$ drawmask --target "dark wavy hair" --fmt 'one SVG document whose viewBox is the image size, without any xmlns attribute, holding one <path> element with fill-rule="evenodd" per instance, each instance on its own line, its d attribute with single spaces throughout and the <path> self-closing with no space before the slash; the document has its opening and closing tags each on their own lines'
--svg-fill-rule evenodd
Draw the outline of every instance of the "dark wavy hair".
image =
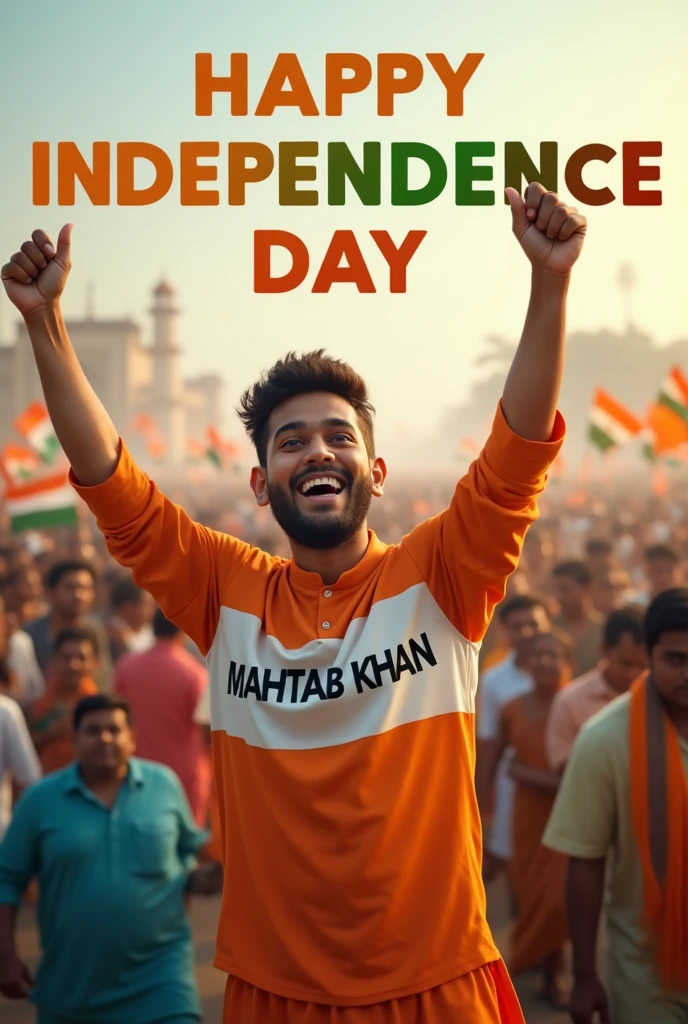
<svg viewBox="0 0 688 1024">
<path fill-rule="evenodd" d="M 324 392 L 338 395 L 349 403 L 356 412 L 369 456 L 374 458 L 374 441 L 373 418 L 375 410 L 369 399 L 367 387 L 364 381 L 346 362 L 325 355 L 324 348 L 298 356 L 295 352 L 290 352 L 275 364 L 250 388 L 243 393 L 237 411 L 254 446 L 261 466 L 265 467 L 267 463 L 268 424 L 272 412 L 286 401 L 296 396 L 316 392 Z"/>
</svg>

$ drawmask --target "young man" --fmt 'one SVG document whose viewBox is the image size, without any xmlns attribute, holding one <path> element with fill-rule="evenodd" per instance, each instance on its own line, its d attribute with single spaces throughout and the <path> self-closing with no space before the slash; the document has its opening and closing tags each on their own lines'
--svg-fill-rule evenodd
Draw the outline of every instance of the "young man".
<svg viewBox="0 0 688 1024">
<path fill-rule="evenodd" d="M 595 610 L 606 619 L 613 611 L 635 602 L 636 596 L 631 587 L 630 575 L 622 569 L 614 568 L 615 569 L 602 570 L 595 574 L 592 585 L 591 592 L 592 603 Z"/>
<path fill-rule="evenodd" d="M 27 708 L 27 719 L 31 736 L 40 760 L 43 772 L 47 774 L 65 767 L 73 760 L 74 754 L 72 715 L 77 704 L 85 697 L 97 693 L 97 687 L 94 680 L 98 664 L 97 638 L 89 629 L 75 629 L 63 630 L 56 639 L 53 656 L 50 661 L 46 693 Z"/>
<path fill-rule="evenodd" d="M 647 659 L 644 641 L 642 612 L 638 609 L 630 608 L 612 612 L 605 625 L 601 651 L 602 661 L 595 669 L 579 678 L 559 692 L 553 703 L 547 726 L 547 750 L 549 762 L 553 771 L 562 773 L 569 758 L 575 739 L 585 723 L 617 697 L 626 692 L 630 686 L 646 669 Z"/>
<path fill-rule="evenodd" d="M 99 650 L 99 669 L 96 681 L 100 688 L 105 688 L 111 673 L 107 631 L 102 621 L 92 614 L 95 600 L 95 572 L 88 562 L 76 560 L 57 563 L 46 576 L 46 589 L 50 602 L 50 610 L 46 615 L 25 624 L 24 629 L 31 637 L 40 669 L 45 674 L 48 670 L 48 664 L 52 656 L 56 637 L 64 630 L 88 626 L 96 633 Z"/>
<path fill-rule="evenodd" d="M 179 780 L 168 768 L 135 758 L 130 712 L 125 700 L 98 693 L 81 701 L 73 715 L 76 762 L 29 788 L 20 799 L 0 852 L 0 992 L 9 999 L 29 998 L 38 1006 L 38 1024 L 73 1024 L 89 1021 L 105 1024 L 194 1024 L 202 1018 L 194 976 L 191 935 L 184 907 L 184 891 L 205 891 L 210 869 L 195 869 L 195 853 L 208 837 L 194 823 Z M 26 885 L 35 874 L 38 881 L 38 911 L 42 956 L 35 980 L 16 953 L 14 934 L 17 908 Z"/>
<path fill-rule="evenodd" d="M 95 515 L 111 552 L 201 649 L 210 664 L 214 764 L 226 864 L 231 871 L 219 922 L 216 965 L 228 974 L 224 1020 L 253 1024 L 413 1021 L 435 1024 L 454 1019 L 470 1024 L 523 1019 L 487 924 L 481 876 L 481 833 L 474 788 L 474 710 L 479 642 L 519 557 L 524 534 L 534 519 L 548 469 L 561 446 L 564 428 L 556 407 L 563 365 L 566 299 L 571 271 L 583 245 L 585 219 L 535 183 L 524 200 L 510 188 L 513 230 L 531 264 L 531 296 L 524 330 L 485 449 L 458 485 L 448 510 L 415 528 L 399 545 L 384 546 L 367 527 L 368 505 L 382 494 L 387 467 L 374 450 L 372 412 L 364 382 L 347 365 L 318 353 L 282 360 L 242 399 L 242 417 L 259 457 L 250 482 L 259 506 L 270 508 L 291 544 L 291 560 L 271 556 L 235 538 L 202 528 L 160 493 L 137 467 L 79 366 L 65 329 L 58 302 L 70 267 L 70 225 L 63 227 L 54 250 L 45 232 L 37 232 L 1 271 L 8 295 L 25 317 L 53 425 L 72 467 L 72 482 Z"/>
<path fill-rule="evenodd" d="M 544 839 L 545 845 L 569 856 L 568 881 L 568 912 L 574 959 L 575 988 L 571 1000 L 571 1013 L 576 1024 L 593 1024 L 596 1018 L 627 1024 L 677 1024 L 688 1017 L 688 691 L 688 589 L 674 589 L 661 593 L 650 605 L 643 624 L 650 669 L 632 684 L 631 690 L 587 722 L 574 745 Z M 603 898 L 608 853 L 612 852 L 606 903 L 608 943 L 607 997 L 596 970 L 596 943 Z"/>
<path fill-rule="evenodd" d="M 683 573 L 678 554 L 673 547 L 667 544 L 659 543 L 645 548 L 644 555 L 646 573 L 649 589 L 643 597 L 646 604 L 664 590 L 680 587 L 683 583 Z"/>
<path fill-rule="evenodd" d="M 592 596 L 593 575 L 586 563 L 578 560 L 569 560 L 560 563 L 553 569 L 553 580 L 554 596 L 561 611 L 554 621 L 555 626 L 563 630 L 572 638 L 574 646 L 574 663 L 573 670 L 576 677 L 594 669 L 600 660 L 604 617 L 593 607 Z"/>
<path fill-rule="evenodd" d="M 585 545 L 585 559 L 594 577 L 598 575 L 611 571 L 617 567 L 617 558 L 611 541 L 601 538 L 590 538 Z"/>
<path fill-rule="evenodd" d="M 492 781 L 495 777 L 495 798 L 490 835 L 484 860 L 484 879 L 489 881 L 506 866 L 511 856 L 512 809 L 514 784 L 509 775 L 511 756 L 510 750 L 496 763 L 499 750 L 501 710 L 509 701 L 531 690 L 533 681 L 526 667 L 533 638 L 550 627 L 549 615 L 543 601 L 531 595 L 518 595 L 501 602 L 497 614 L 510 651 L 503 662 L 486 672 L 480 679 L 477 731 L 476 791 L 481 817 L 485 816 Z"/>
</svg>

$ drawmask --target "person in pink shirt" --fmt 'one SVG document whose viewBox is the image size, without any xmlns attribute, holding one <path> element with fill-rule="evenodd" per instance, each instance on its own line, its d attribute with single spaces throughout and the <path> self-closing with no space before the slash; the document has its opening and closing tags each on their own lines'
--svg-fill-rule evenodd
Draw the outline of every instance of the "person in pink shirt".
<svg viewBox="0 0 688 1024">
<path fill-rule="evenodd" d="M 601 652 L 602 660 L 595 669 L 575 679 L 558 693 L 553 702 L 547 723 L 546 746 L 549 765 L 554 772 L 563 773 L 577 736 L 585 723 L 615 699 L 627 691 L 631 685 L 647 668 L 647 659 L 643 630 L 643 615 L 640 609 L 633 606 L 611 612 L 606 622 Z"/>
<path fill-rule="evenodd" d="M 195 720 L 196 709 L 207 687 L 207 669 L 185 650 L 185 635 L 157 609 L 153 621 L 154 644 L 146 652 L 125 654 L 117 661 L 113 677 L 113 690 L 127 700 L 131 706 L 135 728 L 137 756 L 164 764 L 177 774 L 185 790 L 197 824 L 203 828 L 207 823 L 211 778 L 211 767 L 202 727 Z"/>
</svg>

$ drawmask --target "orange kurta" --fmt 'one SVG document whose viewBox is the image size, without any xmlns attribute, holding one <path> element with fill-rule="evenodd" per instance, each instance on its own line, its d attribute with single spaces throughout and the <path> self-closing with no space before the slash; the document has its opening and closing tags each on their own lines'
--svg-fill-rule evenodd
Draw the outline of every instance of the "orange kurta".
<svg viewBox="0 0 688 1024">
<path fill-rule="evenodd" d="M 273 557 L 233 537 L 202 528 L 165 497 L 133 463 L 125 446 L 114 474 L 102 486 L 76 488 L 96 516 L 111 553 L 208 657 L 213 757 L 225 871 L 215 965 L 236 979 L 283 999 L 339 1007 L 365 1007 L 433 989 L 500 959 L 487 924 L 481 871 L 482 835 L 474 787 L 475 753 L 474 723 L 479 643 L 518 561 L 526 528 L 537 518 L 537 501 L 564 436 L 560 416 L 551 443 L 527 442 L 511 432 L 499 407 L 485 450 L 458 484 L 448 510 L 415 528 L 400 544 L 387 546 L 371 533 L 364 558 L 330 587 L 289 560 Z M 485 1019 L 479 1005 L 465 1024 Z"/>
<path fill-rule="evenodd" d="M 517 781 L 515 789 L 513 817 L 513 854 L 510 866 L 510 876 L 517 906 L 517 918 L 512 934 L 508 964 L 511 972 L 517 974 L 537 966 L 549 955 L 561 950 L 568 937 L 565 903 L 566 857 L 543 846 L 541 842 L 556 798 L 556 792 L 544 792 Z M 532 704 L 532 694 L 512 700 L 503 710 L 503 717 L 516 758 L 530 768 L 549 773 L 545 739 L 548 707 L 538 709 L 540 714 L 527 713 L 526 707 Z"/>
</svg>

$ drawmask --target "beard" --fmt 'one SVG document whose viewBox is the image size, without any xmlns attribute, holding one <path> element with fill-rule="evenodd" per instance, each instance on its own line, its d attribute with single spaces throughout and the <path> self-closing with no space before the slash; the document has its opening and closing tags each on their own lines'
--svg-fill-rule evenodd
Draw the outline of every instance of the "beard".
<svg viewBox="0 0 688 1024">
<path fill-rule="evenodd" d="M 343 512 L 314 511 L 311 515 L 303 512 L 297 507 L 293 494 L 281 486 L 268 484 L 268 495 L 275 520 L 290 540 L 303 547 L 320 550 L 333 549 L 344 545 L 354 537 L 365 523 L 372 499 L 369 481 L 361 478 L 355 481 L 348 480 L 348 502 Z"/>
</svg>

